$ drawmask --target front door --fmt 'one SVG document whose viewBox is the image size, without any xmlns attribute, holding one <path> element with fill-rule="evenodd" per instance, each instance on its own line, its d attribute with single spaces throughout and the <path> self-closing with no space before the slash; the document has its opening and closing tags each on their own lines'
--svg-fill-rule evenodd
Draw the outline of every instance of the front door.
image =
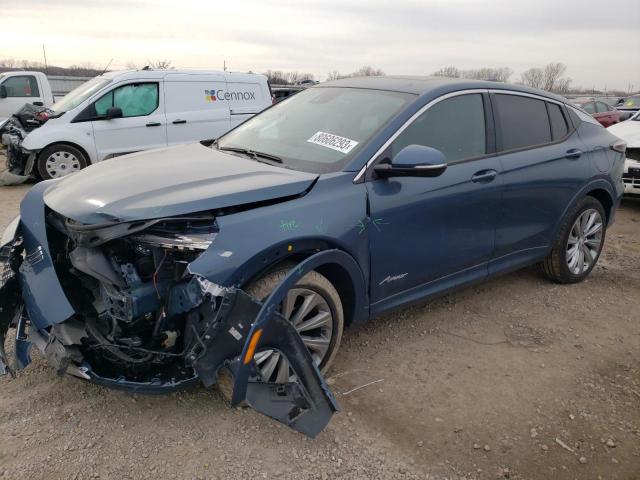
<svg viewBox="0 0 640 480">
<path fill-rule="evenodd" d="M 370 216 L 361 228 L 366 229 L 370 240 L 371 262 L 371 296 L 374 313 L 466 281 L 484 277 L 487 272 L 487 263 L 493 253 L 496 217 L 500 200 L 501 170 L 499 159 L 491 155 L 493 144 L 490 116 L 484 112 L 489 97 L 480 93 L 468 93 L 444 99 L 429 108 L 398 136 L 380 158 L 392 158 L 403 148 L 414 143 L 439 149 L 447 156 L 448 167 L 441 176 L 433 178 L 402 177 L 372 180 L 367 183 L 370 206 Z"/>
<path fill-rule="evenodd" d="M 160 86 L 158 82 L 142 82 L 122 85 L 110 91 L 94 102 L 95 117 L 92 122 L 98 161 L 128 153 L 167 146 L 166 123 L 163 98 L 160 94 Z M 106 119 L 107 110 L 112 107 L 116 107 L 122 109 L 122 118 Z"/>
</svg>

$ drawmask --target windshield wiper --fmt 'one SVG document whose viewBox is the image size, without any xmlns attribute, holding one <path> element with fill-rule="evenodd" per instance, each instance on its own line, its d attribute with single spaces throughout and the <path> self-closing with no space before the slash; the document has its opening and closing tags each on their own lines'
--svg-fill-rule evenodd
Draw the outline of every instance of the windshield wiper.
<svg viewBox="0 0 640 480">
<path fill-rule="evenodd" d="M 219 150 L 226 151 L 230 151 L 244 154 L 251 157 L 255 160 L 258 160 L 258 157 L 264 158 L 272 161 L 278 163 L 283 163 L 282 158 L 268 153 L 260 152 L 248 149 L 233 147 L 218 147 Z"/>
</svg>

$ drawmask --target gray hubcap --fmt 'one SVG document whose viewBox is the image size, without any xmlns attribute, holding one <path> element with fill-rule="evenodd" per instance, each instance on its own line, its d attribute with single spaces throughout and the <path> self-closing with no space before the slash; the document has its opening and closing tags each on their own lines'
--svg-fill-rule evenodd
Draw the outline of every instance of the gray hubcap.
<svg viewBox="0 0 640 480">
<path fill-rule="evenodd" d="M 46 159 L 45 168 L 51 178 L 59 178 L 79 170 L 81 169 L 80 163 L 77 157 L 71 153 L 64 151 L 58 151 L 53 153 Z"/>
<path fill-rule="evenodd" d="M 315 364 L 319 365 L 328 353 L 333 331 L 333 320 L 331 310 L 326 300 L 318 293 L 312 290 L 304 288 L 293 288 L 288 294 L 281 308 L 281 312 L 295 327 L 312 356 Z M 260 371 L 263 381 L 279 383 L 285 383 L 292 380 L 293 374 L 288 362 L 277 350 L 263 350 L 255 354 L 254 359 Z"/>
<path fill-rule="evenodd" d="M 566 259 L 567 265 L 571 273 L 575 275 L 579 275 L 591 268 L 595 262 L 600 251 L 602 243 L 603 223 L 600 213 L 594 209 L 589 209 L 582 213 L 576 220 L 569 235 L 566 248 Z"/>
</svg>

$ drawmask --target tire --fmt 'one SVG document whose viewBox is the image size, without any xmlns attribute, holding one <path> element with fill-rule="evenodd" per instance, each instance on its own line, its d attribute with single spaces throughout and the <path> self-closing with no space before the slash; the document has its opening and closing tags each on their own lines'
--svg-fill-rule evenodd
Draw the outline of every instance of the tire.
<svg viewBox="0 0 640 480">
<path fill-rule="evenodd" d="M 557 238 L 552 250 L 548 256 L 541 264 L 542 270 L 546 277 L 558 283 L 568 284 L 580 282 L 587 277 L 597 262 L 604 244 L 606 231 L 606 215 L 602 204 L 595 198 L 586 196 L 577 203 L 566 216 L 559 230 Z"/>
<path fill-rule="evenodd" d="M 78 171 L 84 168 L 88 165 L 88 160 L 83 152 L 73 146 L 65 144 L 54 144 L 43 149 L 39 154 L 36 165 L 38 173 L 41 179 L 46 180 L 54 178 L 59 178 Z"/>
</svg>

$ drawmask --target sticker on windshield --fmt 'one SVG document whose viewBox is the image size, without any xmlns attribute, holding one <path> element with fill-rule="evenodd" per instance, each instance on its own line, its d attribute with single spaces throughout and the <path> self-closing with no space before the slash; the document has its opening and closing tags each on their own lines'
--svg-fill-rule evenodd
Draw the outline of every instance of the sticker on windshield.
<svg viewBox="0 0 640 480">
<path fill-rule="evenodd" d="M 318 132 L 306 141 L 339 151 L 345 154 L 349 153 L 359 142 L 347 138 L 324 132 Z"/>
</svg>

